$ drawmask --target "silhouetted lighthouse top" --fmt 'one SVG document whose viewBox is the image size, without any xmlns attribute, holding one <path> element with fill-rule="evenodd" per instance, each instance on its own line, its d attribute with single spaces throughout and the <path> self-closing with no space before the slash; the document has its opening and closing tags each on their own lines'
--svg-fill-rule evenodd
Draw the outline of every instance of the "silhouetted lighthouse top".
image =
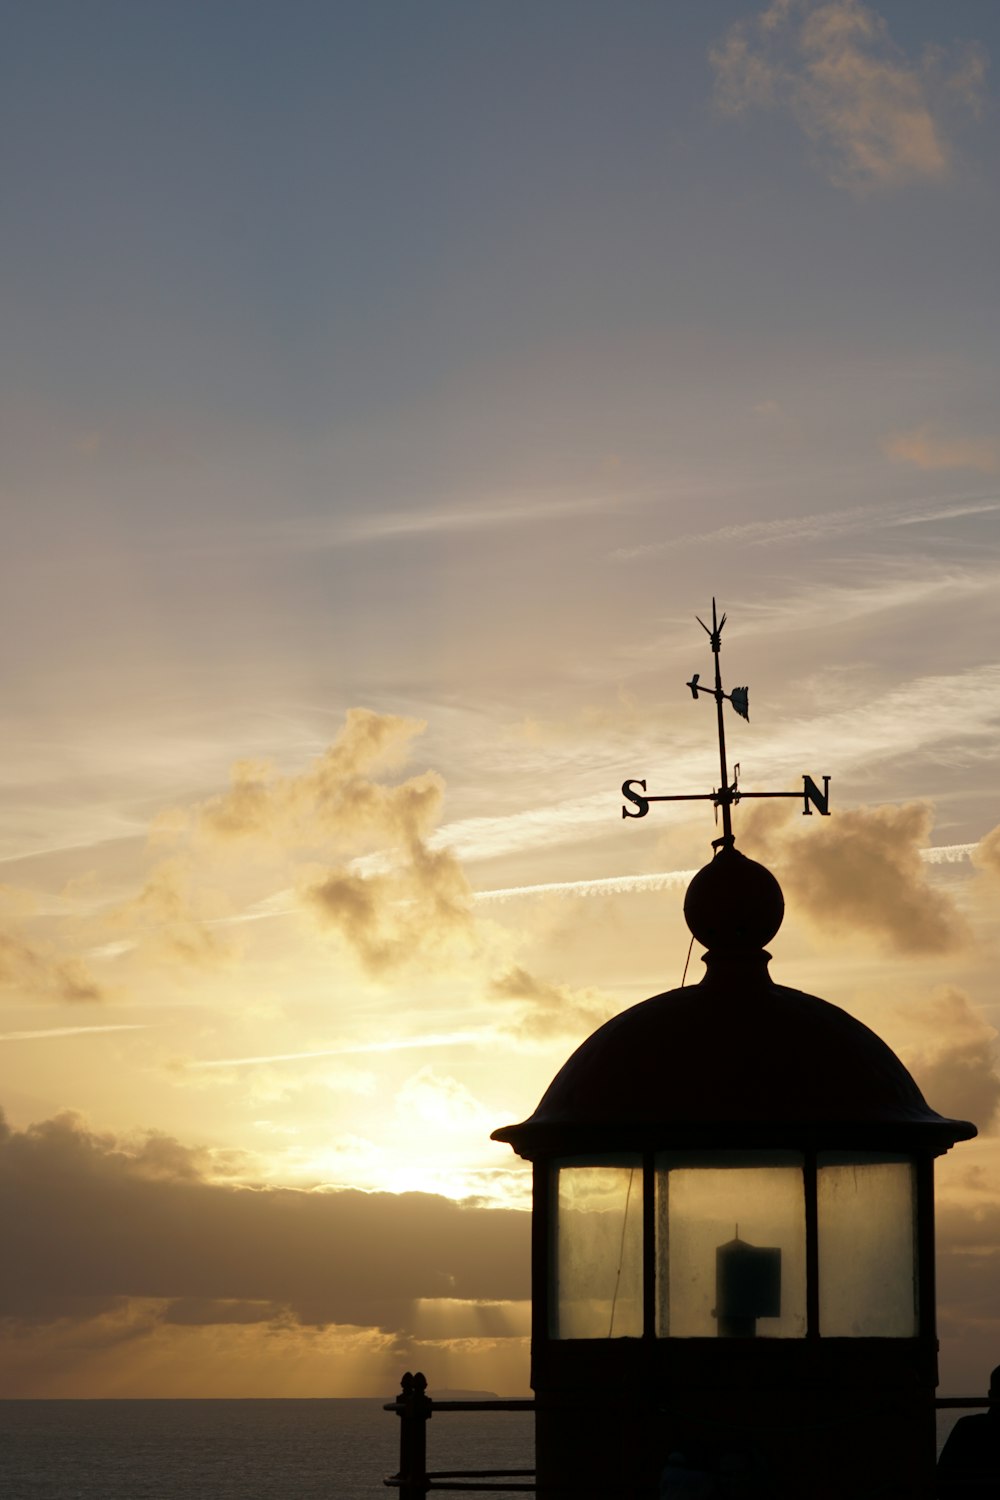
<svg viewBox="0 0 1000 1500">
<path fill-rule="evenodd" d="M 945 1118 L 931 1108 L 905 1066 L 872 1030 L 837 1006 L 772 981 L 766 945 L 777 933 L 784 915 L 784 898 L 774 874 L 736 849 L 730 810 L 745 797 L 801 797 L 804 812 L 828 813 L 829 777 L 822 792 L 808 776 L 802 792 L 742 792 L 726 761 L 722 706 L 727 699 L 741 717 L 748 718 L 748 688 L 723 692 L 719 665 L 722 625 L 713 602 L 711 641 L 715 662 L 715 689 L 702 685 L 696 673 L 688 688 L 716 698 L 722 785 L 712 793 L 651 795 L 644 781 L 626 781 L 622 791 L 638 811 L 623 808 L 624 817 L 642 817 L 655 801 L 711 800 L 723 815 L 723 836 L 714 841 L 715 857 L 693 877 L 685 897 L 684 914 L 693 936 L 707 948 L 703 981 L 655 996 L 612 1018 L 581 1045 L 560 1070 L 529 1120 L 497 1130 L 493 1136 L 527 1157 L 625 1145 L 655 1148 L 666 1135 L 675 1146 L 685 1142 L 779 1146 L 822 1149 L 828 1140 L 888 1151 L 917 1149 L 938 1154 L 978 1133 L 971 1122 Z"/>
<path fill-rule="evenodd" d="M 560 1069 L 530 1119 L 493 1133 L 524 1156 L 636 1144 L 658 1145 L 665 1133 L 676 1146 L 689 1137 L 702 1146 L 711 1144 L 822 1146 L 832 1137 L 839 1145 L 894 1150 L 930 1147 L 934 1155 L 977 1133 L 973 1123 L 941 1117 L 927 1103 L 906 1067 L 873 1031 L 838 1006 L 772 981 L 765 945 L 779 929 L 784 905 L 779 883 L 767 869 L 729 845 L 693 878 L 685 901 L 685 915 L 694 937 L 708 946 L 702 982 L 654 996 L 612 1018 L 585 1041 Z"/>
</svg>

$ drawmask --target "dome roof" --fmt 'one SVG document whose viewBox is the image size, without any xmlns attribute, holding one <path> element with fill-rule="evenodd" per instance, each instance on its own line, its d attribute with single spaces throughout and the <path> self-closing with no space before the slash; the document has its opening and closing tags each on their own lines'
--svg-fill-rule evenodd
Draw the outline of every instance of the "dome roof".
<svg viewBox="0 0 1000 1500">
<path fill-rule="evenodd" d="M 510 1142 L 521 1155 L 677 1146 L 707 1148 L 768 1146 L 941 1151 L 977 1133 L 970 1122 L 945 1119 L 930 1108 L 905 1066 L 874 1032 L 836 1005 L 772 982 L 760 944 L 776 931 L 784 908 L 779 885 L 768 871 L 729 848 L 693 879 L 684 908 L 694 933 L 711 944 L 703 982 L 657 995 L 612 1018 L 583 1043 L 558 1072 L 530 1120 L 495 1131 L 493 1139 Z M 726 921 L 727 906 L 737 917 Z"/>
</svg>

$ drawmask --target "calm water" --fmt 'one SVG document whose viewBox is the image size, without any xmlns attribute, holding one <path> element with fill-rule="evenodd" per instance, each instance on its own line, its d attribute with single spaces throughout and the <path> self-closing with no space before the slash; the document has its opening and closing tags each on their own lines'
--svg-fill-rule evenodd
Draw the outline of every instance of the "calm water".
<svg viewBox="0 0 1000 1500">
<path fill-rule="evenodd" d="M 5 1401 L 0 1401 L 0 1495 L 3 1500 L 280 1500 L 373 1500 L 397 1493 L 382 1486 L 381 1479 L 398 1468 L 398 1418 L 381 1410 L 381 1400 Z M 523 1468 L 533 1465 L 533 1417 L 527 1413 L 438 1413 L 427 1433 L 430 1469 L 490 1467 Z M 947 1411 L 938 1417 L 939 1446 L 961 1412 Z"/>
<path fill-rule="evenodd" d="M 385 1500 L 398 1492 L 383 1488 L 380 1479 L 398 1468 L 398 1418 L 381 1410 L 381 1400 L 11 1401 L 0 1401 L 0 1494 L 4 1500 L 280 1500 Z M 533 1417 L 523 1413 L 438 1414 L 432 1421 L 429 1434 L 430 1468 L 529 1467 L 533 1464 Z"/>
</svg>

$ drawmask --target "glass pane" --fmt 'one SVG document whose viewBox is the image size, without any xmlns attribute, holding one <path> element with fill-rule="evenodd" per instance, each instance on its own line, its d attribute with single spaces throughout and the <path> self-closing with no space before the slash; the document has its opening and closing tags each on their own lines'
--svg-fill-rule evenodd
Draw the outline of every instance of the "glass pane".
<svg viewBox="0 0 1000 1500">
<path fill-rule="evenodd" d="M 707 1153 L 697 1158 L 659 1157 L 656 1174 L 657 1274 L 657 1335 L 663 1337 L 804 1337 L 806 1329 L 806 1275 L 804 1189 L 801 1157 L 795 1153 Z"/>
<path fill-rule="evenodd" d="M 914 1168 L 907 1158 L 864 1154 L 849 1158 L 822 1154 L 817 1163 L 820 1335 L 831 1337 L 914 1337 L 917 1333 Z"/>
<path fill-rule="evenodd" d="M 551 1336 L 558 1338 L 640 1337 L 642 1333 L 642 1158 L 636 1157 L 599 1165 L 566 1163 L 557 1167 L 554 1233 L 552 1316 Z"/>
</svg>

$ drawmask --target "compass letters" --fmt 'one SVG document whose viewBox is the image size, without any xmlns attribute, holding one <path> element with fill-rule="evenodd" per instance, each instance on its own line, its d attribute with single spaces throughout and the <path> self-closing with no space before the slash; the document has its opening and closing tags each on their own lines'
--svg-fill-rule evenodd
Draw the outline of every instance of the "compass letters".
<svg viewBox="0 0 1000 1500">
<path fill-rule="evenodd" d="M 705 794 L 656 795 L 646 793 L 646 779 L 628 779 L 622 785 L 621 794 L 632 807 L 622 805 L 622 817 L 636 819 L 646 816 L 652 802 L 705 800 L 713 802 L 717 808 L 734 806 L 744 799 L 777 798 L 803 798 L 802 815 L 812 815 L 814 809 L 822 816 L 829 816 L 830 776 L 822 775 L 822 790 L 811 776 L 803 774 L 803 787 L 801 792 L 784 791 L 766 792 L 744 792 L 734 783 L 721 791 Z"/>
<path fill-rule="evenodd" d="M 813 811 L 829 817 L 830 776 L 822 775 L 822 790 L 811 776 L 804 774 L 802 791 L 742 791 L 739 786 L 739 763 L 730 771 L 726 753 L 723 705 L 726 700 L 740 717 L 749 721 L 749 689 L 745 686 L 735 687 L 728 693 L 723 690 L 720 665 L 721 638 L 726 619 L 725 612 L 719 619 L 716 602 L 713 597 L 711 628 L 697 617 L 709 638 L 714 661 L 714 687 L 702 684 L 698 672 L 686 683 L 695 700 L 704 695 L 715 699 L 719 750 L 720 783 L 714 791 L 707 793 L 672 794 L 648 794 L 646 779 L 630 778 L 622 783 L 622 818 L 645 818 L 652 803 L 702 800 L 712 802 L 717 815 L 722 812 L 723 836 L 713 841 L 713 848 L 731 848 L 735 842 L 732 827 L 732 808 L 745 798 L 803 798 L 802 815 L 812 815 Z"/>
<path fill-rule="evenodd" d="M 631 812 L 626 806 L 622 805 L 622 818 L 642 818 L 649 812 L 649 799 L 632 789 L 639 786 L 644 794 L 646 787 L 646 780 L 629 779 L 624 782 L 621 789 L 623 797 L 634 804 L 637 810 Z"/>
<path fill-rule="evenodd" d="M 812 809 L 809 804 L 813 802 L 818 813 L 823 816 L 829 816 L 829 791 L 830 777 L 825 775 L 822 779 L 824 784 L 822 793 L 810 776 L 804 773 L 803 778 L 803 815 L 812 815 Z"/>
</svg>

